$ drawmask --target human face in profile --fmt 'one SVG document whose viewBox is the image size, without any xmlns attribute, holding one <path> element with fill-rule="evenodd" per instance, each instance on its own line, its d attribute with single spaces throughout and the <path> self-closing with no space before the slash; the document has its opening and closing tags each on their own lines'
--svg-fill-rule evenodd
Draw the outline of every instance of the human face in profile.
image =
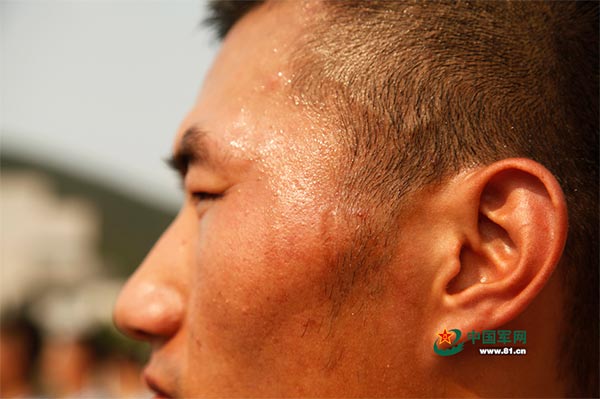
<svg viewBox="0 0 600 399">
<path fill-rule="evenodd" d="M 149 386 L 160 396 L 175 397 L 285 395 L 316 396 L 350 394 L 381 382 L 381 375 L 362 375 L 371 361 L 385 367 L 373 350 L 373 314 L 385 317 L 381 290 L 371 290 L 369 294 L 342 265 L 352 257 L 355 231 L 363 213 L 349 211 L 341 198 L 340 175 L 344 169 L 341 147 L 333 128 L 291 94 L 293 74 L 289 60 L 295 38 L 302 30 L 302 18 L 292 18 L 292 14 L 306 11 L 296 4 L 263 5 L 246 16 L 231 30 L 194 106 L 176 135 L 172 163 L 181 173 L 186 197 L 180 212 L 124 288 L 115 309 L 115 320 L 120 329 L 132 336 L 152 343 L 152 357 L 144 373 Z"/>
<path fill-rule="evenodd" d="M 325 346 L 330 308 L 329 290 L 336 280 L 336 271 L 332 266 L 344 236 L 344 227 L 337 213 L 336 146 L 328 132 L 313 123 L 291 99 L 288 88 L 292 74 L 286 62 L 289 33 L 277 32 L 274 11 L 255 16 L 259 21 L 243 23 L 227 38 L 196 103 L 175 138 L 173 163 L 181 172 L 184 184 L 185 201 L 178 215 L 122 291 L 114 316 L 120 328 L 135 337 L 148 340 L 154 352 L 144 375 L 150 385 L 162 396 L 186 396 L 252 394 L 289 380 L 306 363 L 322 363 L 313 372 L 320 372 L 331 355 Z"/>
</svg>

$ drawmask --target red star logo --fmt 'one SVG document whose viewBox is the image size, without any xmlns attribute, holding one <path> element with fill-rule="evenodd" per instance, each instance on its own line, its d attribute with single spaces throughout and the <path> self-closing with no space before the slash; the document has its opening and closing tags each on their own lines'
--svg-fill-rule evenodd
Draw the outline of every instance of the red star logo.
<svg viewBox="0 0 600 399">
<path fill-rule="evenodd" d="M 452 343 L 451 339 L 450 338 L 453 333 L 448 333 L 446 329 L 445 328 L 443 332 L 438 334 L 439 335 L 441 339 L 439 343 L 440 344 L 446 342 L 451 345 Z"/>
</svg>

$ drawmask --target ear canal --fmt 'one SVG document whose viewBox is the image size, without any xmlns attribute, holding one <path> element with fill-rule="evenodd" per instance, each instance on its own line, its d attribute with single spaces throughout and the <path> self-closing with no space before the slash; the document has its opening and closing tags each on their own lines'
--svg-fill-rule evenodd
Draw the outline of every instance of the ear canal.
<svg viewBox="0 0 600 399">
<path fill-rule="evenodd" d="M 490 283 L 499 279 L 503 273 L 507 272 L 517 253 L 516 246 L 505 229 L 500 225 L 494 222 L 483 213 L 479 213 L 478 224 L 478 230 L 480 234 L 480 241 L 476 248 L 472 245 L 467 243 L 461 248 L 460 257 L 461 272 L 452 279 L 448 285 L 447 289 L 449 294 L 455 294 L 473 285 Z"/>
</svg>

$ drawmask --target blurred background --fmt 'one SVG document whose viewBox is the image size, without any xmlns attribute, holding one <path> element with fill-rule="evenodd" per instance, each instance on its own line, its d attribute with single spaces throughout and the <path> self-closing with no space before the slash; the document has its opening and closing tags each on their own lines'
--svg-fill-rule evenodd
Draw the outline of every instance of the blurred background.
<svg viewBox="0 0 600 399">
<path fill-rule="evenodd" d="M 128 1 L 124 0 L 37 0 L 0 0 L 0 397 L 151 397 L 138 377 L 148 349 L 121 336 L 112 325 L 111 313 L 118 291 L 177 212 L 180 196 L 177 178 L 162 161 L 170 153 L 174 132 L 194 101 L 208 67 L 218 49 L 218 42 L 203 22 L 207 5 L 201 0 Z"/>
</svg>

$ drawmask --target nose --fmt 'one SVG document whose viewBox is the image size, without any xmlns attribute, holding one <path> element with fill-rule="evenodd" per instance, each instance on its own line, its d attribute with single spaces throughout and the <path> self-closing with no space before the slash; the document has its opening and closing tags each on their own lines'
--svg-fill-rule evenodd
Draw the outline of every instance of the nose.
<svg viewBox="0 0 600 399">
<path fill-rule="evenodd" d="M 134 339 L 145 340 L 166 339 L 178 332 L 183 316 L 183 301 L 180 294 L 172 288 L 155 281 L 139 281 L 135 278 L 131 278 L 121 292 L 116 304 L 114 314 L 115 323 L 120 330 Z"/>
<path fill-rule="evenodd" d="M 115 324 L 124 333 L 135 339 L 151 341 L 164 341 L 175 335 L 181 327 L 185 311 L 185 283 L 186 255 L 185 242 L 178 237 L 177 218 L 163 235 L 134 274 L 124 286 L 117 300 L 113 314 Z"/>
</svg>

